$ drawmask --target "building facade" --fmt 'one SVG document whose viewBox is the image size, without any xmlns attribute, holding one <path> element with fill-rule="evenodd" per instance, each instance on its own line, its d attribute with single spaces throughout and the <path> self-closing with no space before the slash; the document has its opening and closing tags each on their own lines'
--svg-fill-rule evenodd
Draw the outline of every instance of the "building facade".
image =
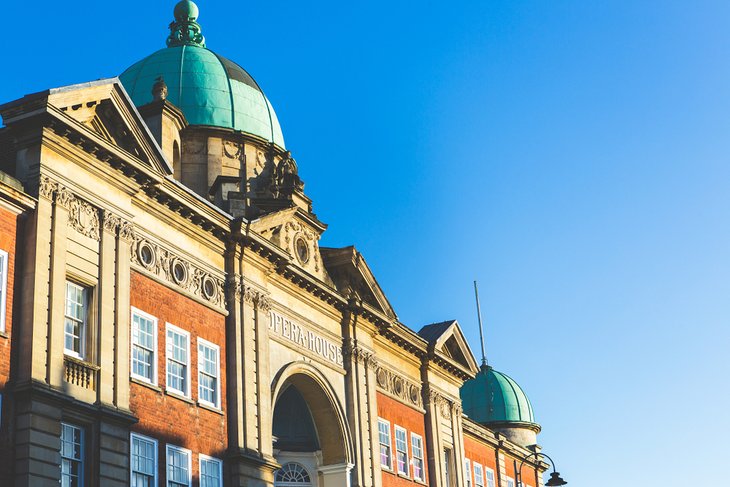
<svg viewBox="0 0 730 487">
<path fill-rule="evenodd" d="M 456 321 L 430 324 L 416 332 L 400 322 L 361 254 L 354 247 L 330 248 L 319 246 L 326 225 L 317 219 L 273 109 L 260 87 L 243 68 L 206 48 L 193 2 L 177 3 L 166 46 L 130 67 L 116 78 L 49 90 L 0 105 L 0 400 L 0 485 L 137 486 L 253 486 L 388 487 L 419 485 L 461 487 L 514 487 L 519 470 L 523 486 L 539 487 L 546 464 L 525 457 L 539 451 L 531 405 L 514 381 L 476 362 Z"/>
</svg>

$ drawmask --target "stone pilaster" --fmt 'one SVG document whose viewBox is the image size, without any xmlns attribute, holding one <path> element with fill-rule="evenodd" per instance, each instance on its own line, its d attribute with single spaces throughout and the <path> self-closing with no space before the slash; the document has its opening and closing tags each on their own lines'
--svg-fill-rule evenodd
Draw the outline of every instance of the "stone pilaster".
<svg viewBox="0 0 730 487">
<path fill-rule="evenodd" d="M 104 404 L 114 404 L 115 347 L 116 333 L 115 300 L 116 274 L 116 233 L 121 221 L 120 217 L 108 211 L 104 211 L 100 242 L 98 296 L 98 338 L 97 343 L 98 349 L 99 381 L 97 387 L 97 400 Z"/>
<path fill-rule="evenodd" d="M 19 338 L 19 356 L 25 358 L 18 361 L 18 381 L 22 383 L 33 379 L 47 382 L 49 378 L 47 366 L 48 354 L 48 319 L 50 268 L 51 235 L 53 214 L 53 199 L 57 184 L 47 177 L 41 176 L 39 184 L 38 201 L 35 211 L 28 220 L 25 232 L 26 250 L 24 254 L 23 271 L 21 282 L 23 292 L 18 295 L 21 300 L 20 326 L 13 331 Z"/>
<path fill-rule="evenodd" d="M 59 186 L 56 191 L 53 213 L 51 236 L 49 312 L 48 325 L 47 367 L 46 380 L 52 387 L 62 389 L 64 380 L 64 327 L 66 284 L 66 261 L 67 233 L 69 222 L 69 209 L 74 198 L 68 189 Z"/>
<path fill-rule="evenodd" d="M 343 315 L 342 323 L 343 343 L 343 366 L 346 372 L 345 379 L 345 392 L 346 412 L 353 444 L 354 467 L 351 475 L 353 487 L 373 487 L 373 479 L 376 475 L 372 468 L 371 452 L 368 447 L 372 438 L 370 424 L 377 425 L 377 415 L 374 424 L 370 421 L 371 414 L 368 410 L 368 388 L 365 380 L 368 373 L 366 363 L 370 362 L 373 353 L 359 346 L 356 336 L 357 324 L 357 314 L 352 310 L 347 310 Z"/>
<path fill-rule="evenodd" d="M 130 320 L 130 284 L 131 280 L 130 255 L 130 250 L 134 235 L 134 228 L 131 222 L 120 220 L 116 242 L 115 269 L 115 306 L 114 313 L 116 345 L 114 351 L 115 362 L 114 379 L 114 404 L 117 408 L 129 410 L 129 387 L 130 367 L 129 358 L 131 325 Z"/>
<path fill-rule="evenodd" d="M 440 396 L 427 385 L 423 390 L 423 396 L 425 411 L 426 448 L 428 460 L 429 476 L 429 485 L 437 487 L 446 485 L 445 473 L 443 467 L 443 448 L 439 425 L 439 400 Z"/>
<path fill-rule="evenodd" d="M 259 444 L 258 449 L 262 457 L 273 459 L 273 441 L 271 427 L 273 423 L 273 406 L 271 402 L 271 393 L 270 386 L 272 378 L 269 363 L 269 334 L 271 305 L 267 295 L 259 294 L 256 300 L 255 331 L 256 344 L 255 348 L 256 360 L 256 391 L 258 406 L 257 424 Z"/>
</svg>

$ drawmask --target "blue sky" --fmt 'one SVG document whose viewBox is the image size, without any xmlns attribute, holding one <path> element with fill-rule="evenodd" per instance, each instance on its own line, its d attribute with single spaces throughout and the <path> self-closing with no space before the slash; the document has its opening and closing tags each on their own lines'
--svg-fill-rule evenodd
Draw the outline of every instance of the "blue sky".
<svg viewBox="0 0 730 487">
<path fill-rule="evenodd" d="M 729 155 L 730 151 L 730 4 L 722 1 L 509 1 L 229 2 L 200 0 L 200 22 L 210 48 L 244 66 L 259 82 L 274 105 L 319 217 L 330 225 L 322 244 L 330 246 L 355 245 L 364 254 L 403 322 L 415 329 L 434 321 L 458 318 L 476 353 L 478 344 L 472 281 L 479 280 L 490 364 L 515 378 L 529 394 L 543 430 L 539 441 L 572 486 L 611 487 L 616 484 L 678 486 L 720 483 L 730 434 L 728 366 L 730 299 Z M 6 3 L 0 101 L 7 101 L 41 89 L 112 76 L 163 45 L 174 2 L 38 2 Z"/>
</svg>

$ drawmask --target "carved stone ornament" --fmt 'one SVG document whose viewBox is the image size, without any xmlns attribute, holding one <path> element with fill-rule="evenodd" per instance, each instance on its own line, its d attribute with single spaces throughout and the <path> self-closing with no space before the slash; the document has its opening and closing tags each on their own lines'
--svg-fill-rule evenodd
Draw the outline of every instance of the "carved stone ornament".
<svg viewBox="0 0 730 487">
<path fill-rule="evenodd" d="M 124 220 L 121 220 L 119 228 L 119 238 L 128 242 L 132 241 L 134 237 L 134 227 L 132 223 Z"/>
<path fill-rule="evenodd" d="M 224 154 L 227 158 L 241 160 L 243 156 L 244 152 L 244 146 L 242 143 L 225 139 L 223 141 L 223 148 Z"/>
<path fill-rule="evenodd" d="M 104 230 L 111 233 L 115 233 L 117 229 L 121 224 L 121 218 L 113 213 L 105 210 L 103 214 L 104 215 L 103 226 Z"/>
<path fill-rule="evenodd" d="M 423 407 L 421 395 L 421 390 L 420 386 L 410 381 L 402 376 L 392 372 L 389 370 L 380 366 L 376 366 L 375 375 L 378 388 L 396 397 L 405 402 L 413 405 L 419 408 Z"/>
<path fill-rule="evenodd" d="M 204 150 L 206 145 L 206 141 L 202 140 L 190 139 L 183 140 L 182 149 L 183 154 L 192 154 L 190 155 L 200 154 Z"/>
<path fill-rule="evenodd" d="M 100 227 L 99 210 L 93 206 L 75 197 L 71 204 L 69 215 L 69 225 L 83 235 L 98 240 L 100 237 Z"/>
<path fill-rule="evenodd" d="M 56 182 L 44 175 L 41 175 L 39 183 L 39 195 L 47 199 L 52 200 L 55 191 L 57 186 Z"/>
<path fill-rule="evenodd" d="M 138 235 L 134 235 L 130 249 L 132 265 L 156 276 L 177 287 L 186 291 L 220 309 L 224 309 L 224 280 L 201 269 L 180 256 L 165 248 Z"/>
</svg>

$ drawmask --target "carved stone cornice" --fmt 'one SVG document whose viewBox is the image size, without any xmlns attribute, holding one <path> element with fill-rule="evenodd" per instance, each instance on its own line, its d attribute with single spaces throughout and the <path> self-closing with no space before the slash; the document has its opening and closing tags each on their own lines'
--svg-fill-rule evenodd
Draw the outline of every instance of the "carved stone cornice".
<svg viewBox="0 0 730 487">
<path fill-rule="evenodd" d="M 164 281 L 185 291 L 219 309 L 225 309 L 224 283 L 222 279 L 207 272 L 178 254 L 139 235 L 134 235 L 130 249 L 132 265 L 145 271 Z"/>
<path fill-rule="evenodd" d="M 387 393 L 405 402 L 422 409 L 423 408 L 421 386 L 409 380 L 398 374 L 378 365 L 375 369 L 377 387 Z"/>
</svg>

